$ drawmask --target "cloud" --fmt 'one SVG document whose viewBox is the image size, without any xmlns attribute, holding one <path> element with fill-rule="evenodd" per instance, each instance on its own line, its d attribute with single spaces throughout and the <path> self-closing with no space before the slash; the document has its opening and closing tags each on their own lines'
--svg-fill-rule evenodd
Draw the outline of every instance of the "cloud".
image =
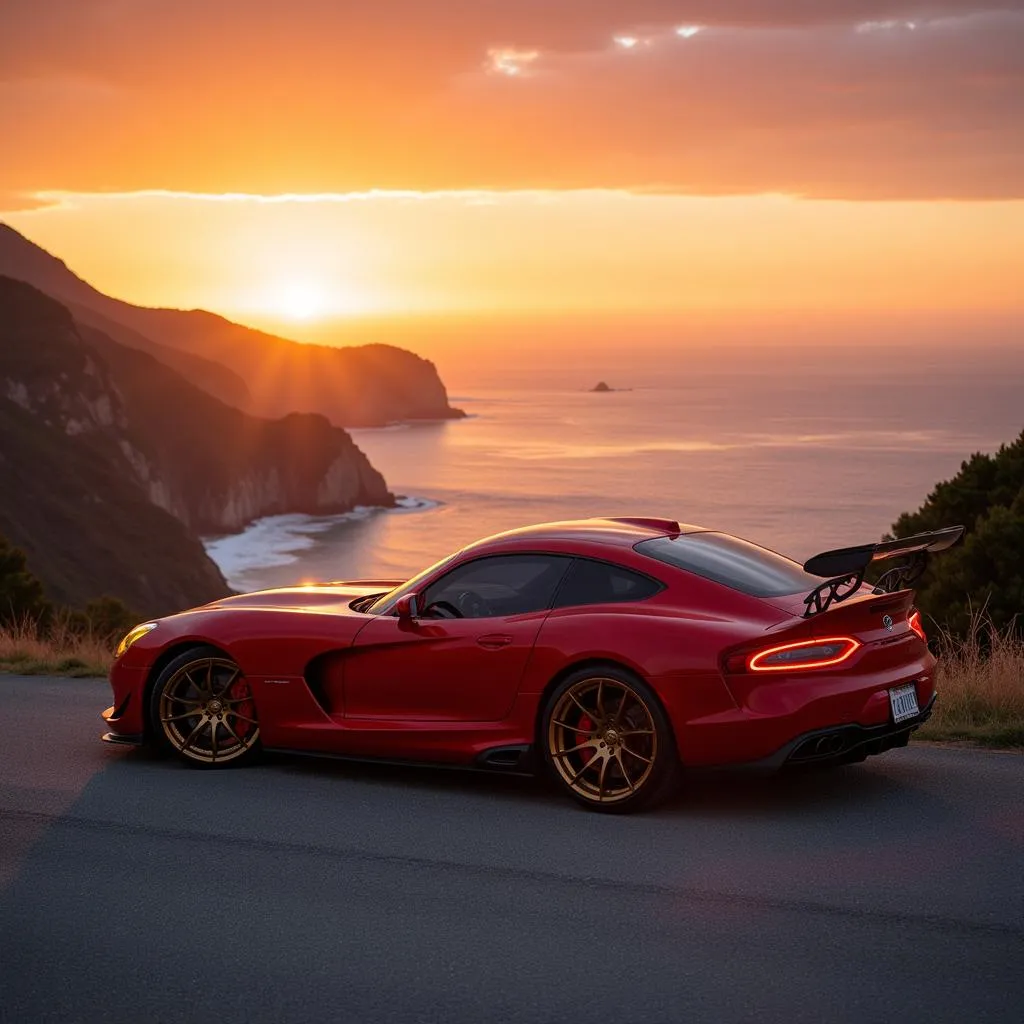
<svg viewBox="0 0 1024 1024">
<path fill-rule="evenodd" d="M 43 209 L 57 205 L 51 197 L 15 192 L 7 192 L 0 190 L 0 215 L 7 213 L 24 212 L 34 210 Z"/>
<path fill-rule="evenodd" d="M 466 96 L 462 117 L 485 138 L 500 125 L 502 155 L 510 167 L 535 166 L 555 169 L 551 180 L 704 193 L 760 191 L 861 198 L 1018 197 L 1024 194 L 1024 16 L 995 13 L 919 21 L 858 31 L 858 24 L 764 29 L 710 27 L 682 39 L 670 31 L 613 39 L 601 50 L 570 54 L 549 53 L 535 65 L 543 80 L 522 89 L 502 88 Z"/>
<path fill-rule="evenodd" d="M 267 192 L 408 189 L 603 187 L 707 193 L 767 191 L 842 197 L 1017 197 L 1024 193 L 1024 2 L 932 0 L 518 0 L 514 2 L 385 0 L 362 4 L 319 0 L 6 0 L 0 10 L 0 132 L 8 143 L 0 184 L 8 190 L 170 189 Z"/>
</svg>

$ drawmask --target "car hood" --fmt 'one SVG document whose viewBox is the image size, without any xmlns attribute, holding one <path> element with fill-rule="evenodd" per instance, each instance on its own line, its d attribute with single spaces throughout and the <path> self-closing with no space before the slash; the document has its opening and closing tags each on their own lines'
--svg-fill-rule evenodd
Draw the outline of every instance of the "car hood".
<svg viewBox="0 0 1024 1024">
<path fill-rule="evenodd" d="M 212 602 L 195 611 L 256 609 L 272 609 L 305 610 L 321 612 L 351 613 L 350 605 L 356 598 L 388 592 L 403 581 L 386 580 L 360 580 L 273 589 L 231 596 Z"/>
</svg>

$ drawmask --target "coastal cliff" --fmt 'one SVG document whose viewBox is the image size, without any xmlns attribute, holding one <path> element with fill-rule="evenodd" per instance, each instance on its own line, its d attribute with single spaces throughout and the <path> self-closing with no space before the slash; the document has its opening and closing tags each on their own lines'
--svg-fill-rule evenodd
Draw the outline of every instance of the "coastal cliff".
<svg viewBox="0 0 1024 1024">
<path fill-rule="evenodd" d="M 260 516 L 289 512 L 324 514 L 349 511 L 356 505 L 390 505 L 395 502 L 384 481 L 346 432 L 317 414 L 293 413 L 277 420 L 254 417 L 230 407 L 192 385 L 146 353 L 124 347 L 100 333 L 83 328 L 80 335 L 103 358 L 115 379 L 139 458 L 132 459 L 135 472 L 152 501 L 201 534 L 234 532 Z"/>
<path fill-rule="evenodd" d="M 389 505 L 394 500 L 381 477 L 345 431 L 314 414 L 293 414 L 274 421 L 250 416 L 202 391 L 150 354 L 120 344 L 96 329 L 80 326 L 65 307 L 22 282 L 0 277 L 0 532 L 28 552 L 30 568 L 44 581 L 53 600 L 79 605 L 103 593 L 118 597 L 143 614 L 158 614 L 209 600 L 228 591 L 222 575 L 203 550 L 198 534 L 233 532 L 259 516 L 284 512 L 330 513 L 347 511 L 355 505 Z"/>
<path fill-rule="evenodd" d="M 29 283 L 69 307 L 80 325 L 98 330 L 120 344 L 147 352 L 185 377 L 192 384 L 232 406 L 255 415 L 275 418 L 294 412 L 317 412 L 338 426 L 377 426 L 403 420 L 460 418 L 464 413 L 450 406 L 446 390 L 434 364 L 406 350 L 390 345 L 377 344 L 337 347 L 299 343 L 241 325 L 206 311 L 139 307 L 105 295 L 77 276 L 61 261 L 8 226 L 0 223 L 0 274 Z"/>
</svg>

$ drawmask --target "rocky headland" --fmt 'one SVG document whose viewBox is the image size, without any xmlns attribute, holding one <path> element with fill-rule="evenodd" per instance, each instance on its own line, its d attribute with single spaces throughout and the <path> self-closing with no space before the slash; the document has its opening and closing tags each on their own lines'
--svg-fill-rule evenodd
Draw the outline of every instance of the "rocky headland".
<svg viewBox="0 0 1024 1024">
<path fill-rule="evenodd" d="M 285 512 L 336 513 L 361 505 L 390 505 L 394 500 L 383 480 L 346 432 L 320 414 L 293 412 L 276 419 L 253 416 L 220 400 L 151 353 L 119 342 L 98 328 L 80 323 L 67 307 L 21 281 L 0 277 L 0 533 L 27 552 L 30 566 L 54 600 L 76 606 L 102 594 L 118 597 L 141 614 L 159 614 L 210 600 L 228 591 L 223 576 L 204 551 L 198 535 L 235 531 L 259 516 Z"/>
</svg>

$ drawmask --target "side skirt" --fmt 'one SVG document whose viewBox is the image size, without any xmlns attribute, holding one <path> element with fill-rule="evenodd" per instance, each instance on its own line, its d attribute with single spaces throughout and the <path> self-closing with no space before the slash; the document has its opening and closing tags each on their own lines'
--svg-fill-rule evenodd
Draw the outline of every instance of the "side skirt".
<svg viewBox="0 0 1024 1024">
<path fill-rule="evenodd" d="M 524 777 L 531 777 L 537 774 L 531 747 L 500 747 L 485 751 L 470 763 L 458 763 L 363 756 L 279 747 L 264 747 L 264 753 L 327 759 L 356 763 L 431 769 L 443 769 L 464 772 L 513 775 Z M 508 764 L 501 760 L 493 762 L 486 759 L 497 752 L 502 758 L 509 751 L 521 751 L 521 755 L 515 763 Z"/>
</svg>

